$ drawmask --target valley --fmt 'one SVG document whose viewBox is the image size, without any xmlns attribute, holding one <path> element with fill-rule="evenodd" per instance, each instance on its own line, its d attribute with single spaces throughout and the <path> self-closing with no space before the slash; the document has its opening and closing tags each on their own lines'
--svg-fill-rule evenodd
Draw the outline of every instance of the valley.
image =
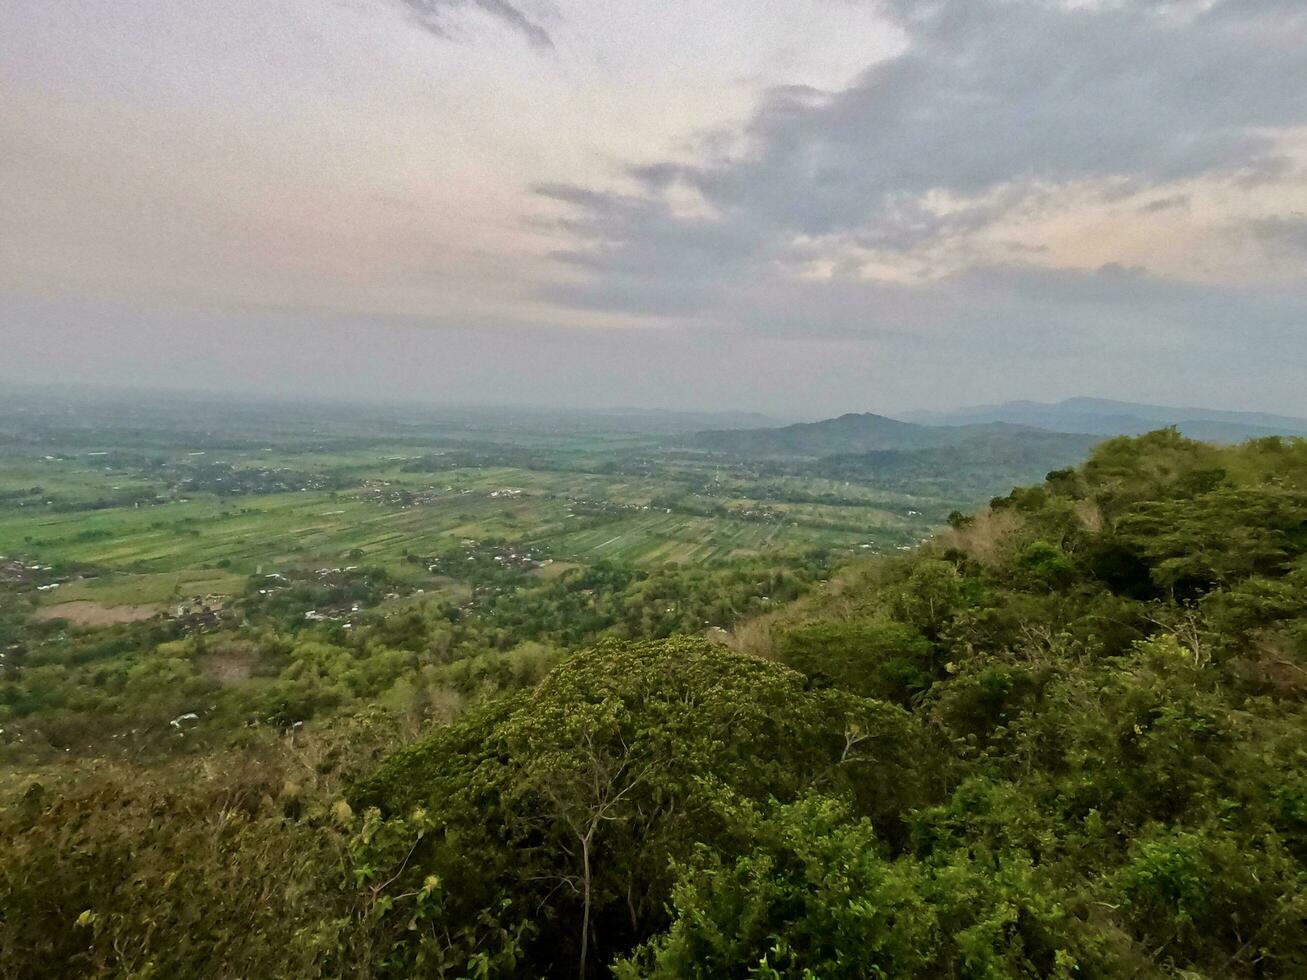
<svg viewBox="0 0 1307 980">
<path fill-rule="evenodd" d="M 803 975 L 857 976 L 868 961 L 899 977 L 1293 977 L 1303 963 L 1303 732 L 1307 441 L 1271 435 L 1231 446 L 1191 441 L 1172 428 L 1104 439 L 1001 421 L 927 426 L 866 414 L 792 425 L 694 416 L 211 403 L 172 398 L 128 404 L 21 402 L 0 421 L 0 830 L 0 975 L 142 975 L 322 976 L 690 976 Z M 157 940 L 160 921 L 187 938 L 177 946 Z"/>
<path fill-rule="evenodd" d="M 821 570 L 852 557 L 888 553 L 917 544 L 950 514 L 1079 455 L 1087 439 L 1058 436 L 1005 456 L 1020 439 L 956 442 L 949 431 L 897 423 L 897 438 L 872 432 L 888 421 L 870 415 L 787 457 L 759 444 L 731 445 L 750 430 L 694 435 L 646 431 L 660 420 L 644 418 L 645 430 L 581 429 L 583 418 L 530 420 L 478 416 L 430 419 L 399 441 L 379 422 L 367 437 L 349 411 L 311 422 L 268 409 L 212 414 L 204 429 L 182 428 L 164 405 L 153 416 L 122 418 L 100 405 L 100 428 L 77 425 L 52 433 L 39 412 L 0 449 L 0 555 L 49 568 L 44 581 L 21 594 L 42 621 L 58 619 L 64 606 L 71 621 L 112 620 L 117 606 L 131 619 L 209 596 L 227 598 L 243 593 L 250 576 L 329 567 L 380 568 L 407 595 L 450 587 L 467 556 L 516 549 L 575 574 L 600 562 L 637 570 L 721 565 L 742 560 Z M 41 439 L 39 452 L 23 449 L 27 439 Z M 43 418 L 76 416 L 71 407 Z"/>
</svg>

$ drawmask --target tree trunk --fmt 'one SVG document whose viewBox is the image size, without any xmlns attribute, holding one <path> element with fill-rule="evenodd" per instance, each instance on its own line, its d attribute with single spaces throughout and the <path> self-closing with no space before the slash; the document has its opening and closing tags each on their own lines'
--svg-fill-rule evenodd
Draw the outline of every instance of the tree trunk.
<svg viewBox="0 0 1307 980">
<path fill-rule="evenodd" d="M 587 963 L 588 944 L 590 929 L 591 889 L 591 874 L 589 846 L 589 835 L 581 839 L 581 843 L 583 862 L 583 925 L 580 949 L 579 968 L 579 980 L 585 980 Z"/>
</svg>

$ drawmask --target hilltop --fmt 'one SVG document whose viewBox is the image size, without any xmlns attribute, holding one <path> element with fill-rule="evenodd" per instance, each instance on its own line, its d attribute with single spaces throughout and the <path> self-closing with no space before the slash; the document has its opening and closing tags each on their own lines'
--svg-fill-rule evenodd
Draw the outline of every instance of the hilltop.
<svg viewBox="0 0 1307 980">
<path fill-rule="evenodd" d="M 469 677 L 467 709 L 437 698 L 458 662 L 448 663 L 450 618 L 417 610 L 296 645 L 266 630 L 226 656 L 269 644 L 294 674 L 340 696 L 388 662 L 419 664 L 403 686 L 447 710 L 420 723 L 388 714 L 396 695 L 281 735 L 260 726 L 163 767 L 124 761 L 17 787 L 0 814 L 0 972 L 66 976 L 154 971 L 171 976 L 405 976 L 830 977 L 1292 978 L 1307 971 L 1307 441 L 1269 439 L 1223 448 L 1162 431 L 1105 442 L 1085 463 L 1003 496 L 903 557 L 851 562 L 822 588 L 726 631 L 635 641 L 616 631 L 561 658 L 507 650 L 494 670 Z M 191 658 L 220 654 L 216 636 L 199 648 L 164 642 L 171 677 Z"/>
</svg>

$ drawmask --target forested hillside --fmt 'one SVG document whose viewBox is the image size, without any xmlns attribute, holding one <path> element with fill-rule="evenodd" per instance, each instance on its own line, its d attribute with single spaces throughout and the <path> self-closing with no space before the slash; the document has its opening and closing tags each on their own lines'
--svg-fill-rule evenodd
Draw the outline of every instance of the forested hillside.
<svg viewBox="0 0 1307 980">
<path fill-rule="evenodd" d="M 1307 442 L 1269 438 L 1221 449 L 1165 431 L 1103 443 L 1085 464 L 995 500 L 908 555 L 851 562 L 817 592 L 714 635 L 604 641 L 560 660 L 494 678 L 493 695 L 413 732 L 382 709 L 345 711 L 306 730 L 237 729 L 227 743 L 171 757 L 51 766 L 11 787 L 0 816 L 0 975 L 32 977 L 484 977 L 1291 978 L 1307 976 Z M 400 636 L 393 645 L 421 658 L 433 652 Z"/>
<path fill-rule="evenodd" d="M 1093 433 L 1101 436 L 1136 435 L 1171 425 L 1190 438 L 1230 443 L 1274 435 L 1297 437 L 1307 435 L 1307 419 L 1254 412 L 1223 411 L 1197 407 L 1176 407 L 1144 404 L 1078 396 L 1055 403 L 1017 401 L 994 405 L 976 406 L 944 412 L 908 412 L 902 416 L 909 421 L 939 426 L 963 426 L 1002 423 L 1035 427 L 1056 432 Z"/>
<path fill-rule="evenodd" d="M 850 413 L 834 418 L 773 428 L 710 430 L 697 433 L 687 439 L 688 444 L 700 449 L 744 456 L 780 458 L 815 458 L 882 451 L 920 451 L 944 447 L 1031 446 L 1047 452 L 1072 451 L 1082 455 L 1095 440 L 1087 436 L 1051 431 L 1002 421 L 959 425 L 925 425 L 902 421 L 870 413 Z"/>
<path fill-rule="evenodd" d="M 1077 464 L 1102 437 L 1048 430 L 1001 422 L 955 425 L 920 425 L 871 414 L 849 414 L 830 419 L 775 428 L 703 431 L 688 438 L 689 445 L 715 459 L 754 461 L 755 465 L 811 476 L 876 485 L 901 492 L 927 492 L 972 502 L 989 498 L 995 487 L 1005 488 L 1038 479 L 1049 470 Z"/>
</svg>

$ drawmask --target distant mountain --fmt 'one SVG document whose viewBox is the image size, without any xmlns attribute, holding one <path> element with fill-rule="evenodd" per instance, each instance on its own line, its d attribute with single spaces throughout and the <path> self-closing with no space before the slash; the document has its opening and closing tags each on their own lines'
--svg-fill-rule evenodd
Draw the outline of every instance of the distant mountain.
<svg viewBox="0 0 1307 980">
<path fill-rule="evenodd" d="M 978 503 L 1022 483 L 1038 482 L 1050 471 L 1078 464 L 1101 439 L 1098 435 L 1056 432 L 999 421 L 951 426 L 931 426 L 870 414 L 849 414 L 832 419 L 765 429 L 704 431 L 688 437 L 685 444 L 704 451 L 767 461 L 786 470 L 839 480 L 853 481 L 907 494 L 926 494 L 956 502 Z"/>
<path fill-rule="evenodd" d="M 1051 471 L 1080 464 L 1102 437 L 1095 435 L 1064 433 L 1017 427 L 975 435 L 976 427 L 963 427 L 973 432 L 972 437 L 956 444 L 916 449 L 892 449 L 830 456 L 806 465 L 810 472 L 833 479 L 866 482 L 907 493 L 927 493 L 944 498 L 972 501 L 987 499 L 1014 486 L 1038 482 Z"/>
<path fill-rule="evenodd" d="M 737 411 L 698 412 L 632 408 L 615 408 L 610 410 L 585 412 L 577 410 L 576 414 L 594 422 L 607 424 L 596 426 L 637 431 L 680 433 L 701 430 L 707 427 L 729 429 L 752 429 L 777 426 L 782 420 L 760 413 Z"/>
<path fill-rule="evenodd" d="M 902 417 L 912 422 L 932 426 L 960 426 L 1003 422 L 1061 432 L 1089 433 L 1102 436 L 1133 435 L 1172 425 L 1192 438 L 1216 442 L 1239 442 L 1251 438 L 1267 436 L 1307 436 L 1307 419 L 1261 413 L 1227 411 L 1190 407 L 1174 407 L 1083 397 L 1053 403 L 1019 401 L 965 408 L 949 412 L 905 412 Z"/>
<path fill-rule="evenodd" d="M 271 433 L 294 433 L 297 439 L 329 422 L 339 436 L 370 438 L 380 427 L 391 432 L 398 441 L 422 442 L 456 433 L 626 433 L 648 437 L 677 436 L 710 428 L 744 429 L 777 426 L 789 421 L 745 411 L 683 411 L 620 406 L 609 409 L 552 408 L 548 407 L 367 402 L 245 396 L 238 393 L 183 392 L 72 385 L 56 386 L 16 385 L 0 380 L 0 443 L 21 438 L 72 444 L 103 441 L 107 433 L 171 432 L 212 445 L 215 438 L 230 444 L 264 444 Z"/>
<path fill-rule="evenodd" d="M 851 414 L 812 423 L 800 423 L 777 428 L 710 430 L 691 435 L 687 441 L 695 448 L 741 456 L 783 458 L 820 458 L 888 451 L 911 451 L 960 446 L 969 443 L 1012 443 L 1054 435 L 1054 442 L 1060 441 L 1059 435 L 1001 421 L 963 425 L 927 425 L 902 421 L 875 414 Z"/>
</svg>

